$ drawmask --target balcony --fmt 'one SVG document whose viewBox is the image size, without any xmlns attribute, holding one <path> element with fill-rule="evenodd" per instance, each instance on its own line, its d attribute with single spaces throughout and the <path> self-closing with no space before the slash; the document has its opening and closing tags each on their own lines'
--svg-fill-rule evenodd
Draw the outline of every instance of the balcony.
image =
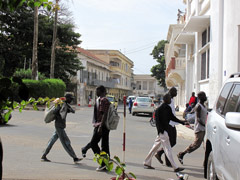
<svg viewBox="0 0 240 180">
<path fill-rule="evenodd" d="M 110 66 L 111 73 L 112 75 L 116 75 L 121 76 L 122 75 L 121 70 L 119 66 Z"/>
<path fill-rule="evenodd" d="M 175 86 L 179 83 L 182 83 L 185 79 L 185 58 L 183 57 L 177 57 L 179 58 L 172 57 L 167 69 L 166 70 L 166 81 L 167 87 L 170 87 Z"/>
<path fill-rule="evenodd" d="M 117 84 L 116 81 L 110 80 L 106 81 L 94 79 L 92 80 L 88 79 L 87 81 L 86 79 L 86 84 L 92 86 L 98 86 L 102 85 L 108 88 L 115 88 L 116 84 Z"/>
</svg>

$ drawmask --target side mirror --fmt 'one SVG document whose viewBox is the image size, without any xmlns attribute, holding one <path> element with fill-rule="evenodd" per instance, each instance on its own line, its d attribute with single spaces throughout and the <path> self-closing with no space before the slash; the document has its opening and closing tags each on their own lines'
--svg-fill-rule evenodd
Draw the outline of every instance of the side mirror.
<svg viewBox="0 0 240 180">
<path fill-rule="evenodd" d="M 240 113 L 238 112 L 228 112 L 225 117 L 225 123 L 228 128 L 236 129 L 240 130 Z"/>
</svg>

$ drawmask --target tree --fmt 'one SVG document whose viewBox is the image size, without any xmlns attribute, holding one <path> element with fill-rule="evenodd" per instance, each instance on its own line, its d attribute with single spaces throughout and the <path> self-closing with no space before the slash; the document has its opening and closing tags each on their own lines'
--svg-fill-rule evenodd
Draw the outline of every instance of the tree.
<svg viewBox="0 0 240 180">
<path fill-rule="evenodd" d="M 58 13 L 58 8 L 59 10 L 58 1 L 60 0 L 56 0 L 56 4 L 54 9 L 55 11 L 54 23 L 53 30 L 53 37 L 52 44 L 51 59 L 50 74 L 50 78 L 54 78 L 55 58 L 55 51 L 57 43 L 57 39 L 56 37 L 57 33 L 57 29 Z"/>
<path fill-rule="evenodd" d="M 151 72 L 152 72 L 151 76 L 155 77 L 158 81 L 160 86 L 164 86 L 162 87 L 166 88 L 165 77 L 165 72 L 166 68 L 164 52 L 165 45 L 167 42 L 166 40 L 163 40 L 159 41 L 157 45 L 156 45 L 152 51 L 151 55 L 152 55 L 154 60 L 155 58 L 158 63 L 159 64 L 155 65 L 151 68 Z"/>
<path fill-rule="evenodd" d="M 26 58 L 27 67 L 30 66 L 28 62 L 32 58 L 33 36 L 33 9 L 26 6 L 26 4 L 14 12 L 8 10 L 4 10 L 0 11 L 0 18 L 2 21 L 0 29 L 0 38 L 1 36 L 0 45 L 0 72 L 2 75 L 10 77 L 18 69 L 23 69 L 25 60 Z M 59 78 L 63 80 L 66 84 L 70 81 L 68 76 L 74 76 L 78 70 L 82 68 L 81 64 L 77 58 L 77 53 L 73 50 L 82 42 L 78 39 L 80 38 L 80 34 L 74 32 L 74 26 L 72 22 L 61 17 L 60 16 L 58 24 L 58 30 L 57 34 L 58 40 L 58 45 L 56 51 L 55 78 Z M 38 45 L 38 71 L 42 73 L 48 78 L 50 74 L 50 68 L 51 50 L 53 31 L 53 20 L 54 16 L 49 16 L 41 9 L 39 9 L 39 22 Z M 71 46 L 71 49 L 67 48 Z M 62 9 L 58 12 L 60 13 Z"/>
<path fill-rule="evenodd" d="M 38 39 L 38 6 L 35 6 L 34 9 L 34 28 L 33 39 L 33 43 L 32 60 L 32 79 L 37 80 L 38 80 L 38 62 L 37 55 Z"/>
</svg>

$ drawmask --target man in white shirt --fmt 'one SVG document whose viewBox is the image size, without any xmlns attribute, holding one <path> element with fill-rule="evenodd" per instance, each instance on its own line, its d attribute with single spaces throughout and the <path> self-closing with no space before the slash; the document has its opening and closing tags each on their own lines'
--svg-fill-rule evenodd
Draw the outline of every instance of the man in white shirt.
<svg viewBox="0 0 240 180">
<path fill-rule="evenodd" d="M 179 124 L 173 121 L 170 121 L 169 124 L 168 133 L 171 146 L 172 147 L 174 147 L 176 144 L 177 137 L 177 133 L 175 125 Z M 171 97 L 171 104 L 169 104 L 170 108 L 171 106 L 172 112 L 176 117 L 175 105 L 174 104 L 174 100 L 173 98 L 177 96 L 177 89 L 174 87 L 173 87 L 169 90 L 168 94 L 169 93 Z M 163 162 L 161 158 L 162 154 L 164 153 L 163 149 L 160 149 L 156 154 L 155 156 L 159 161 L 162 165 L 163 163 Z M 165 154 L 165 158 L 166 166 L 171 167 L 171 164 L 166 155 Z"/>
</svg>

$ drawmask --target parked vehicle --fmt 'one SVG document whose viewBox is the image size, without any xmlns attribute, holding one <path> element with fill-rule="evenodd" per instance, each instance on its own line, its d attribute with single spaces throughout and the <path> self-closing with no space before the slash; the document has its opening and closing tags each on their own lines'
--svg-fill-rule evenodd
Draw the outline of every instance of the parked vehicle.
<svg viewBox="0 0 240 180">
<path fill-rule="evenodd" d="M 6 114 L 10 111 L 6 109 L 2 109 L 0 113 L 0 124 L 4 124 L 8 123 L 9 119 L 10 120 L 12 116 L 13 115 L 9 114 L 7 120 L 3 117 L 6 115 L 8 115 Z"/>
<path fill-rule="evenodd" d="M 115 97 L 116 96 L 108 95 L 106 96 L 110 103 L 111 102 L 114 106 L 116 110 L 118 107 L 118 102 Z"/>
<path fill-rule="evenodd" d="M 128 96 L 126 102 L 128 106 L 129 100 L 130 97 L 132 100 L 132 102 L 134 102 L 136 98 L 136 96 Z"/>
<path fill-rule="evenodd" d="M 152 114 L 155 108 L 154 102 L 153 102 L 152 98 L 148 97 L 136 97 L 136 98 L 133 104 L 132 110 L 132 114 L 133 116 L 138 114 L 141 113 L 146 113 L 150 115 L 151 117 L 152 115 Z"/>
<path fill-rule="evenodd" d="M 240 153 L 239 149 L 240 145 L 240 83 L 240 73 L 237 73 L 230 76 L 230 77 L 224 84 L 217 99 L 214 107 L 208 116 L 206 127 L 206 144 L 204 166 L 204 177 L 209 180 L 218 180 L 216 179 L 225 180 L 233 180 L 240 179 L 240 159 L 239 161 Z"/>
</svg>

